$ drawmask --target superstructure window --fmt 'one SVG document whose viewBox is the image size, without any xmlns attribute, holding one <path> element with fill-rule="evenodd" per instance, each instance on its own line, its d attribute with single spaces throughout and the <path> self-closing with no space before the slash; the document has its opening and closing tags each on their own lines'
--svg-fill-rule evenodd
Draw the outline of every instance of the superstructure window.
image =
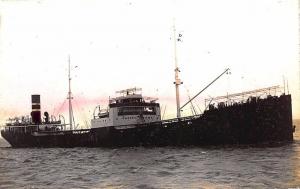
<svg viewBox="0 0 300 189">
<path fill-rule="evenodd" d="M 135 106 L 128 106 L 126 107 L 119 107 L 118 110 L 118 115 L 156 115 L 155 108 L 156 107 L 150 107 L 152 106 L 147 107 Z"/>
</svg>

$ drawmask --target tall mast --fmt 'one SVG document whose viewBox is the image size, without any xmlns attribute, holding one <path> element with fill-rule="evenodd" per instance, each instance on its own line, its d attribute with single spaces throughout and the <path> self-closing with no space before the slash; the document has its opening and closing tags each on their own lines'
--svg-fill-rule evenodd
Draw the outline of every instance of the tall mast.
<svg viewBox="0 0 300 189">
<path fill-rule="evenodd" d="M 74 129 L 73 128 L 73 117 L 72 104 L 71 99 L 72 101 L 71 85 L 71 78 L 70 63 L 70 56 L 69 54 L 68 61 L 68 75 L 69 87 L 68 98 L 67 98 L 69 101 L 69 118 L 70 130 Z"/>
<path fill-rule="evenodd" d="M 180 118 L 181 117 L 180 112 L 180 100 L 179 89 L 179 85 L 183 84 L 182 83 L 180 79 L 179 78 L 179 72 L 180 72 L 177 61 L 177 55 L 176 40 L 177 40 L 176 36 L 175 21 L 174 22 L 173 26 L 174 38 L 173 36 L 174 40 L 174 51 L 175 67 L 175 80 L 174 85 L 175 83 L 176 97 L 177 114 L 177 118 Z"/>
</svg>

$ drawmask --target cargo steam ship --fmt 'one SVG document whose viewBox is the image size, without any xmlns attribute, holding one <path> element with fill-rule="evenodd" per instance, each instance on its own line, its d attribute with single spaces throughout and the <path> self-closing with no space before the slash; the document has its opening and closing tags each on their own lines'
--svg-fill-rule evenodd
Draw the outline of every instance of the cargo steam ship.
<svg viewBox="0 0 300 189">
<path fill-rule="evenodd" d="M 253 144 L 285 142 L 292 142 L 294 129 L 292 122 L 292 118 L 291 95 L 281 94 L 280 96 L 268 95 L 271 90 L 275 90 L 277 87 L 268 88 L 222 97 L 215 98 L 215 102 L 226 98 L 227 102 L 220 102 L 216 105 L 210 103 L 203 114 L 166 120 L 161 120 L 160 106 L 156 99 L 142 96 L 139 92 L 142 89 L 134 88 L 118 91 L 120 95 L 109 100 L 109 104 L 107 109 L 103 109 L 98 106 L 91 121 L 91 129 L 72 129 L 71 124 L 65 124 L 62 118 L 57 121 L 45 111 L 43 119 L 41 118 L 40 103 L 40 95 L 32 95 L 32 109 L 31 116 L 10 119 L 1 132 L 2 137 L 9 142 L 12 147 L 111 147 L 134 146 L 180 146 L 193 145 L 197 146 L 204 145 L 247 144 Z M 250 97 L 243 101 L 239 102 L 229 103 L 228 99 L 232 99 L 247 95 L 252 95 L 255 94 L 259 96 L 254 97 Z"/>
<path fill-rule="evenodd" d="M 9 119 L 1 131 L 3 138 L 9 142 L 12 147 L 111 147 L 134 146 L 183 146 L 192 145 L 196 146 L 207 145 L 246 144 L 279 143 L 292 142 L 295 128 L 292 123 L 292 102 L 291 95 L 284 92 L 278 95 L 278 86 L 261 89 L 209 99 L 207 100 L 206 109 L 202 114 L 196 114 L 192 116 L 184 117 L 181 116 L 181 111 L 186 105 L 191 104 L 193 100 L 222 76 L 230 71 L 227 69 L 196 95 L 182 106 L 180 106 L 179 87 L 182 83 L 179 77 L 179 69 L 177 64 L 176 51 L 176 39 L 175 42 L 175 81 L 177 113 L 177 117 L 173 119 L 162 120 L 160 106 L 156 98 L 143 97 L 140 88 L 132 88 L 119 91 L 117 97 L 109 99 L 108 108 L 104 109 L 99 106 L 96 107 L 91 123 L 91 128 L 87 129 L 73 129 L 74 121 L 72 107 L 72 102 L 70 64 L 69 59 L 69 90 L 68 94 L 69 106 L 69 125 L 61 118 L 57 120 L 45 111 L 43 119 L 41 113 L 40 95 L 32 95 L 32 108 L 31 115 L 17 118 Z M 174 40 L 175 38 L 175 28 L 174 30 Z"/>
</svg>

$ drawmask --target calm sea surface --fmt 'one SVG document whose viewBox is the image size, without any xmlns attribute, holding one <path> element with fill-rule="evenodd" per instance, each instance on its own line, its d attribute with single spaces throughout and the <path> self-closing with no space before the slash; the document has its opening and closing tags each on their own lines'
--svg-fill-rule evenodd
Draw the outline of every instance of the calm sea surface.
<svg viewBox="0 0 300 189">
<path fill-rule="evenodd" d="M 300 189 L 300 129 L 298 125 L 298 129 L 295 134 L 295 142 L 281 147 L 256 148 L 252 147 L 218 147 L 202 148 L 198 147 L 180 148 L 169 147 L 159 148 L 145 148 L 141 147 L 133 148 L 107 149 L 97 148 L 74 148 L 68 149 L 60 148 L 40 149 L 36 148 L 28 149 L 11 149 L 0 137 L 0 188 L 115 188 L 296 188 Z"/>
</svg>

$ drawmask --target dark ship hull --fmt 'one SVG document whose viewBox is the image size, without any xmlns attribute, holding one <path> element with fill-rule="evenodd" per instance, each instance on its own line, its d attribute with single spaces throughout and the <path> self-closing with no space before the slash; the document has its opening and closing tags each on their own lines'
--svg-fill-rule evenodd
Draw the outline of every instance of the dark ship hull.
<svg viewBox="0 0 300 189">
<path fill-rule="evenodd" d="M 252 98 L 243 103 L 237 103 L 227 106 L 226 105 L 206 110 L 202 115 L 162 121 L 142 125 L 138 125 L 133 128 L 122 129 L 115 127 L 106 127 L 82 130 L 64 131 L 36 131 L 35 129 L 13 128 L 7 128 L 1 131 L 1 135 L 10 143 L 12 147 L 111 147 L 134 146 L 182 146 L 193 145 L 197 146 L 208 145 L 247 144 L 255 144 L 285 142 L 292 142 L 294 129 L 292 122 L 292 104 L 290 95 L 281 95 L 280 97 L 274 96 L 270 96 L 264 99 Z"/>
</svg>

